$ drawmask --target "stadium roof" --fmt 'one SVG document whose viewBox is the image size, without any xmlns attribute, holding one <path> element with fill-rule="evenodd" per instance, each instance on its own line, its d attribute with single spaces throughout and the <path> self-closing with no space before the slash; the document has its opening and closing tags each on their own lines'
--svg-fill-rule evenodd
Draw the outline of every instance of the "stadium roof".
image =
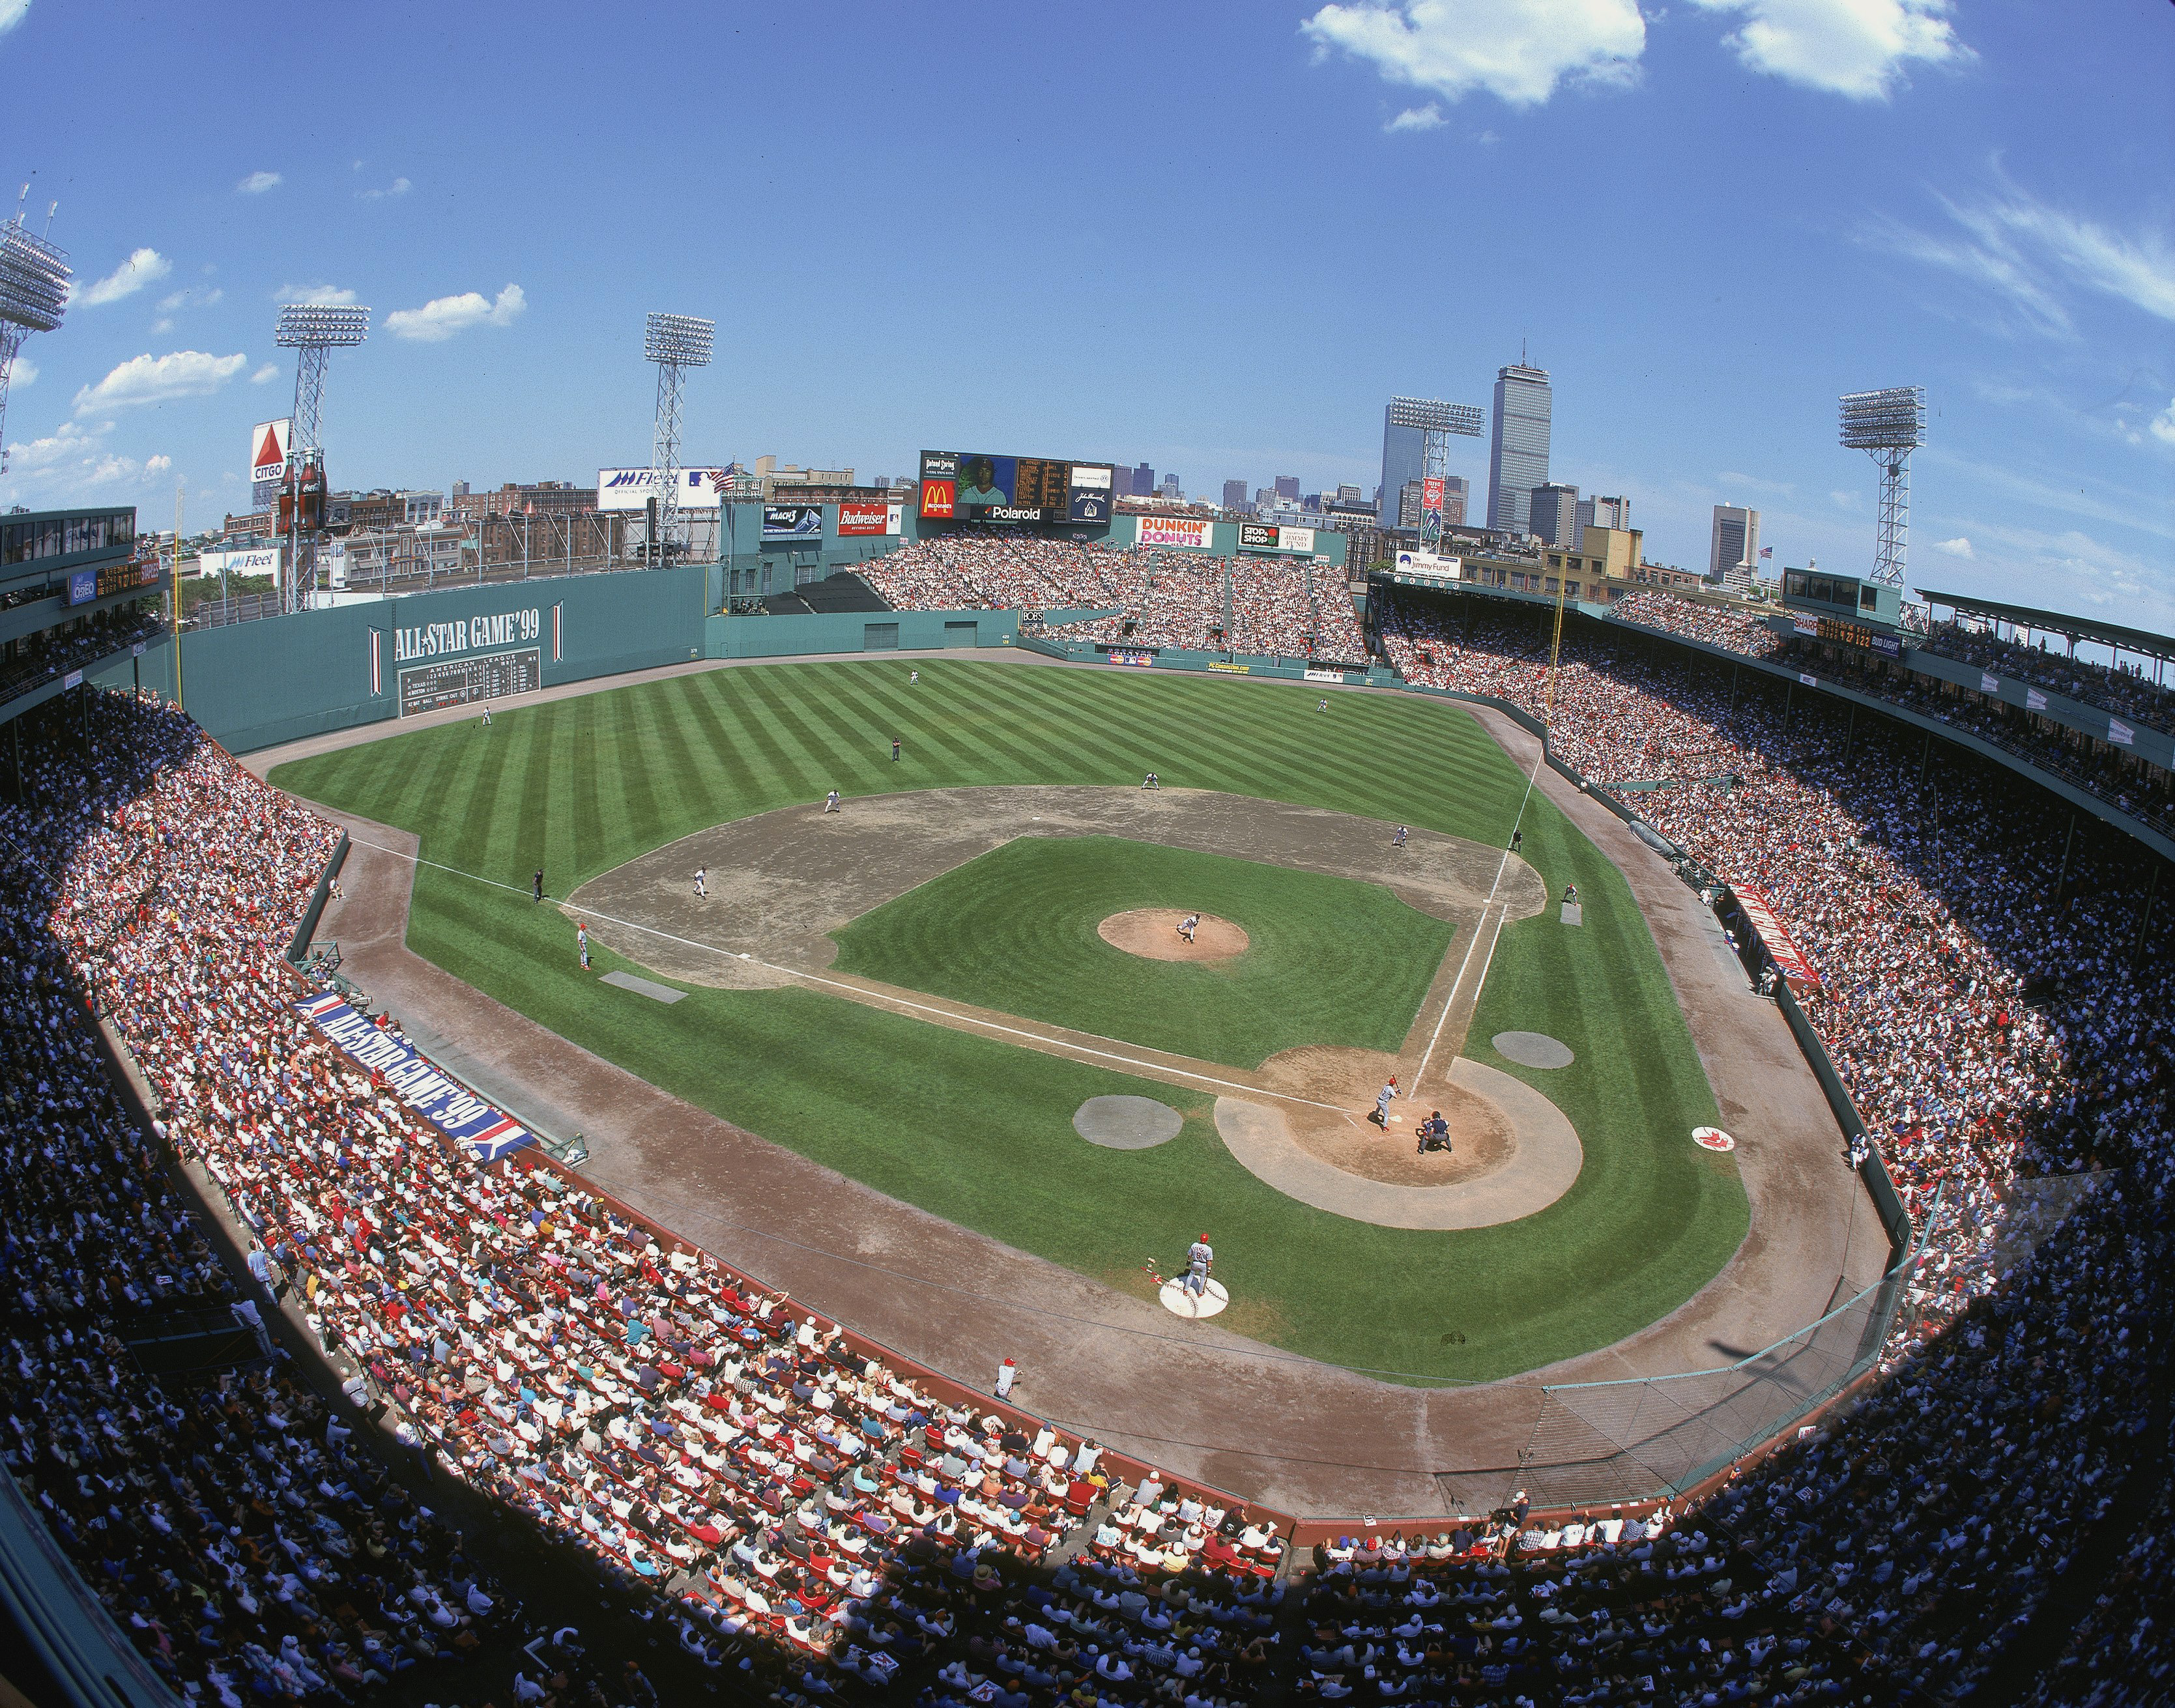
<svg viewBox="0 0 2175 1708">
<path fill-rule="evenodd" d="M 2075 641 L 2092 642 L 2158 659 L 2175 662 L 2175 637 L 2086 617 L 2068 615 L 2036 608 L 1918 588 L 1913 591 L 1929 603 L 2060 635 Z"/>
</svg>

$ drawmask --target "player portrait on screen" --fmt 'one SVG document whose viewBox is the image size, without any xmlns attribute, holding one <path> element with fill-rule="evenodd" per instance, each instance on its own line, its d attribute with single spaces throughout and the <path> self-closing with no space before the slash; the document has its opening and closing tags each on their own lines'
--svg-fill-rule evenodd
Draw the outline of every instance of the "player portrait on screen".
<svg viewBox="0 0 2175 1708">
<path fill-rule="evenodd" d="M 973 456 L 963 460 L 956 502 L 960 506 L 1008 506 L 1012 502 L 1011 495 L 997 484 L 999 476 L 994 459 L 984 456 Z"/>
</svg>

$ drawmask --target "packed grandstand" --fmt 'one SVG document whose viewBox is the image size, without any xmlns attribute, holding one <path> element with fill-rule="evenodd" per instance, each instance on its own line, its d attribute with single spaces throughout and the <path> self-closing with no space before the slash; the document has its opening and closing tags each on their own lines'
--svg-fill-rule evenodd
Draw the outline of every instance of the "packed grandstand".
<svg viewBox="0 0 2175 1708">
<path fill-rule="evenodd" d="M 1551 722 L 1555 752 L 1596 788 L 1614 787 L 1706 870 L 1758 882 L 1787 912 L 1820 979 L 1805 1006 L 1928 1240 L 1912 1302 L 1868 1389 L 1690 1502 L 1365 1529 L 1309 1550 L 1286 1545 L 1287 1524 L 860 1348 L 834 1326 L 524 1153 L 486 1167 L 313 1034 L 296 1011 L 312 990 L 282 953 L 338 836 L 156 702 L 101 695 L 84 740 L 69 718 L 35 719 L 30 798 L 0 809 L 9 870 L 0 1046 L 9 1055 L 4 1258 L 9 1468 L 49 1530 L 151 1666 L 195 1700 L 642 1701 L 708 1684 L 791 1703 L 848 1697 L 1021 1708 L 1321 1700 L 1547 1704 L 2149 1700 L 2170 1688 L 2167 1294 L 2175 967 L 2140 936 L 2151 864 L 2112 834 L 2068 847 L 2044 794 L 1994 764 L 1728 680 L 1655 634 L 1654 612 L 1574 633 L 1552 681 L 1542 615 L 1411 600 L 1388 611 L 1380 638 L 1408 682 L 1502 700 Z M 908 549 L 870 576 L 892 600 L 1118 612 L 1187 646 L 1223 621 L 1223 571 L 1049 544 Z M 179 1309 L 231 1300 L 279 1332 L 250 1371 L 144 1375 L 129 1344 Z M 1231 568 L 1231 621 L 1262 641 L 1317 633 L 1322 607 L 1281 564 Z M 586 1636 L 554 1625 L 559 1583 L 607 1585 L 618 1623 Z M 95 1021 L 138 1063 L 158 1116 L 147 1131 L 106 1071 Z M 246 1272 L 216 1255 L 225 1232 L 254 1247 Z"/>
<path fill-rule="evenodd" d="M 1359 663 L 1368 656 L 1360 628 L 1340 578 L 1316 577 L 1314 565 L 1298 558 L 1245 556 L 1226 558 L 1147 548 L 1114 548 L 995 532 L 963 532 L 915 541 L 860 565 L 860 574 L 893 610 L 998 609 L 1022 610 L 1048 620 L 1046 635 L 1149 649 L 1169 648 Z"/>
</svg>

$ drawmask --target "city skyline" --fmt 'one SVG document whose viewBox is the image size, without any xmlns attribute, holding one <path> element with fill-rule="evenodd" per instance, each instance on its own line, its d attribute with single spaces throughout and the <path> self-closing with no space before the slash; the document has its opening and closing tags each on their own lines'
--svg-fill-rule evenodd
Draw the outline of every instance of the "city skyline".
<svg viewBox="0 0 2175 1708">
<path fill-rule="evenodd" d="M 574 476 L 645 460 L 653 386 L 638 354 L 643 315 L 659 309 L 717 317 L 719 360 L 688 385 L 686 455 L 715 464 L 774 447 L 797 464 L 898 469 L 926 443 L 1016 443 L 1082 458 L 1113 446 L 1200 484 L 1296 470 L 1305 492 L 1378 480 L 1381 400 L 1397 393 L 1475 400 L 1525 337 L 1565 396 L 1552 423 L 1554 478 L 1635 500 L 1652 557 L 1695 566 L 1715 502 L 1757 504 L 1779 561 L 1869 568 L 1875 496 L 1860 458 L 1833 444 L 1835 396 L 1873 386 L 1926 385 L 1929 442 L 1914 465 L 1912 578 L 2175 630 L 2175 227 L 2156 188 L 2175 178 L 2175 10 L 2113 12 L 2090 32 L 1992 0 L 1804 0 L 1778 23 L 1752 0 L 1623 15 L 1608 40 L 1524 0 L 1476 0 L 1451 31 L 1437 6 L 1297 6 L 1282 14 L 1040 15 L 968 58 L 884 30 L 877 52 L 838 51 L 876 9 L 685 22 L 692 64 L 730 64 L 735 100 L 679 101 L 675 149 L 705 165 L 670 189 L 626 111 L 654 94 L 650 42 L 560 6 L 336 14 L 312 26 L 323 79 L 261 79 L 249 127 L 81 120 L 80 65 L 117 83 L 212 87 L 265 51 L 243 17 L 155 11 L 117 34 L 94 14 L 32 0 L 0 10 L 0 58 L 15 94 L 0 160 L 75 266 L 79 290 L 62 328 L 29 339 L 10 398 L 4 503 L 133 502 L 167 527 L 183 480 L 190 525 L 245 505 L 249 425 L 288 413 L 294 371 L 270 334 L 281 299 L 372 304 L 372 343 L 334 359 L 323 430 L 334 485 L 405 487 Z M 1215 198 L 1231 180 L 1274 182 L 1289 204 L 1399 208 L 1449 187 L 1445 216 L 1403 224 L 1396 265 L 1366 269 L 1277 261 L 1224 234 Z M 802 218 L 786 247 L 774 228 L 816 182 L 907 182 L 918 160 L 970 160 L 1002 223 Z M 1603 270 L 1533 259 L 1526 234 L 1536 179 L 1573 182 L 1608 215 L 1619 262 Z M 392 41 L 456 56 L 488 38 L 502 73 L 453 100 L 418 106 Z M 1158 202 L 1026 218 L 1050 184 L 1117 168 L 1158 184 Z M 583 99 L 550 106 L 522 93 L 561 75 L 570 30 L 583 40 Z M 817 136 L 793 129 L 794 90 L 816 88 L 837 116 Z M 1181 68 L 1212 62 L 1228 74 L 1205 92 Z M 1727 252 L 1706 241 L 1719 206 L 1733 220 Z M 1154 57 L 1127 45 L 1135 22 L 1157 33 Z M 1105 121 L 1119 107 L 1140 116 L 1114 143 Z M 1446 319 L 1428 281 L 1456 279 Z M 564 218 L 508 217 L 529 200 Z"/>
</svg>

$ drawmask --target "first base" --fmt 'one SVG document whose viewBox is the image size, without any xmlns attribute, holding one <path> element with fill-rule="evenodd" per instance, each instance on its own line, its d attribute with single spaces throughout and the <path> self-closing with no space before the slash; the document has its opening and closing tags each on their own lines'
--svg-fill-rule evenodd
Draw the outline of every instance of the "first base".
<svg viewBox="0 0 2175 1708">
<path fill-rule="evenodd" d="M 1188 1292 L 1180 1279 L 1165 1282 L 1159 1290 L 1159 1302 L 1171 1314 L 1189 1320 L 1201 1320 L 1221 1313 L 1229 1304 L 1229 1294 L 1223 1284 L 1211 1278 L 1206 1283 L 1206 1294 L 1197 1295 Z"/>
</svg>

